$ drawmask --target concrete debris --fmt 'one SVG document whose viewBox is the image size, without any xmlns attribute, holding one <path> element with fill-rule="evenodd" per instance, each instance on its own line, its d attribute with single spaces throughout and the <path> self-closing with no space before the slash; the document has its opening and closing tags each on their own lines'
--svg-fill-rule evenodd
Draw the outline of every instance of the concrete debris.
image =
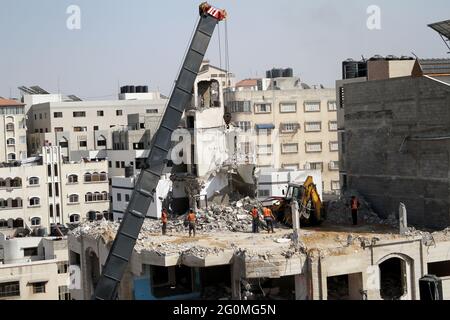
<svg viewBox="0 0 450 320">
<path fill-rule="evenodd" d="M 339 200 L 330 202 L 327 209 L 327 222 L 334 224 L 347 224 L 351 223 L 351 211 L 349 206 L 351 198 L 354 194 L 358 199 L 360 203 L 360 208 L 358 211 L 358 219 L 362 222 L 360 223 L 371 224 L 386 225 L 395 228 L 399 228 L 399 222 L 395 215 L 390 215 L 387 219 L 383 219 L 373 210 L 368 202 L 360 195 L 354 191 L 347 191 Z"/>
</svg>

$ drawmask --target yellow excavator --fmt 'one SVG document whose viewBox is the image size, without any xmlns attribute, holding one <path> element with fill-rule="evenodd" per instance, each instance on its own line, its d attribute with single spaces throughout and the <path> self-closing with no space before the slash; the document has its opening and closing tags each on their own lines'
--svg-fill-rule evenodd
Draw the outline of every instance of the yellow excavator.
<svg viewBox="0 0 450 320">
<path fill-rule="evenodd" d="M 316 226 L 321 224 L 326 218 L 326 213 L 318 191 L 315 184 L 314 185 L 313 177 L 309 176 L 303 184 L 293 183 L 289 183 L 287 193 L 285 197 L 272 197 L 263 201 L 263 205 L 270 207 L 275 216 L 282 222 L 292 227 L 292 205 L 294 200 L 297 201 L 300 214 L 301 226 Z"/>
</svg>

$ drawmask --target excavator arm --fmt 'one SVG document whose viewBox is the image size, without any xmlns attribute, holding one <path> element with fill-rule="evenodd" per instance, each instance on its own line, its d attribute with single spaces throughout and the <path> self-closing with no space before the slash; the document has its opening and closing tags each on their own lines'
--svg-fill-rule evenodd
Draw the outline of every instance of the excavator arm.
<svg viewBox="0 0 450 320">
<path fill-rule="evenodd" d="M 302 198 L 302 208 L 306 208 L 308 204 L 308 202 L 311 202 L 314 208 L 315 217 L 312 219 L 318 222 L 319 222 L 323 219 L 322 214 L 323 206 L 319 194 L 311 176 L 309 176 L 306 180 L 303 186 L 304 190 L 304 192 Z"/>
<path fill-rule="evenodd" d="M 177 129 L 184 111 L 191 101 L 193 86 L 217 23 L 226 18 L 226 11 L 215 8 L 205 2 L 199 6 L 200 18 L 197 27 L 192 39 L 182 67 L 161 122 L 160 127 L 154 138 L 154 142 L 144 168 L 138 178 L 128 206 L 103 268 L 102 274 L 95 290 L 93 298 L 97 300 L 116 300 L 118 288 L 133 252 L 135 244 L 150 206 L 155 200 L 155 191 L 167 162 L 168 153 L 172 145 L 171 137 L 173 132 Z"/>
</svg>

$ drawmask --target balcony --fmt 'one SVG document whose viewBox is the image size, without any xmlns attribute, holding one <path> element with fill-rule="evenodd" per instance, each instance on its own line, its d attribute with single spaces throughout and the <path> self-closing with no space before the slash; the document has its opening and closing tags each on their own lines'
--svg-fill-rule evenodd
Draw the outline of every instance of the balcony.
<svg viewBox="0 0 450 320">
<path fill-rule="evenodd" d="M 333 161 L 329 163 L 328 167 L 329 171 L 338 171 L 339 169 L 339 162 L 337 161 Z"/>
</svg>

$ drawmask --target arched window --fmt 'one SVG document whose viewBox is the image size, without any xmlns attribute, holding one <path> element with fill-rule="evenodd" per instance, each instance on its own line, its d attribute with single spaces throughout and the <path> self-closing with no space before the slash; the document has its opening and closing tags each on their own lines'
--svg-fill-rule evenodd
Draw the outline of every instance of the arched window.
<svg viewBox="0 0 450 320">
<path fill-rule="evenodd" d="M 108 179 L 107 173 L 105 172 L 101 172 L 100 175 L 100 181 L 107 181 Z"/>
<path fill-rule="evenodd" d="M 101 147 L 105 147 L 107 146 L 107 142 L 106 138 L 102 135 L 98 138 L 97 142 L 97 146 Z"/>
<path fill-rule="evenodd" d="M 35 186 L 39 185 L 39 178 L 37 177 L 30 177 L 29 180 L 29 185 L 31 186 Z"/>
<path fill-rule="evenodd" d="M 34 227 L 42 225 L 41 224 L 41 218 L 39 217 L 33 217 L 31 220 L 31 226 L 35 226 Z"/>
<path fill-rule="evenodd" d="M 74 184 L 78 183 L 78 176 L 74 174 L 70 175 L 68 177 L 68 182 L 72 184 Z"/>
<path fill-rule="evenodd" d="M 108 192 L 102 192 L 102 200 L 104 201 L 108 201 L 109 200 L 108 197 Z"/>
<path fill-rule="evenodd" d="M 23 219 L 19 218 L 15 219 L 17 220 L 14 220 L 13 224 L 13 228 L 23 228 L 24 226 L 24 224 Z"/>
<path fill-rule="evenodd" d="M 102 220 L 104 219 L 104 215 L 101 213 L 97 212 L 96 215 L 96 220 L 99 220 L 97 221 Z"/>
<path fill-rule="evenodd" d="M 79 195 L 75 194 L 73 194 L 69 196 L 69 203 L 79 203 Z"/>
<path fill-rule="evenodd" d="M 0 228 L 4 228 L 8 227 L 8 224 L 6 220 L 1 219 L 0 222 Z"/>
<path fill-rule="evenodd" d="M 22 179 L 18 177 L 15 178 L 10 181 L 10 186 L 13 188 L 20 188 L 22 185 Z"/>
<path fill-rule="evenodd" d="M 8 155 L 8 161 L 15 161 L 16 159 L 16 155 L 15 153 L 11 153 L 9 154 Z"/>
<path fill-rule="evenodd" d="M 94 197 L 92 193 L 87 193 L 85 196 L 85 200 L 86 202 L 90 202 L 94 201 Z"/>
<path fill-rule="evenodd" d="M 97 192 L 95 192 L 94 197 L 95 200 L 93 201 L 102 201 L 102 197 L 101 193 Z"/>
<path fill-rule="evenodd" d="M 84 177 L 84 181 L 87 182 L 92 182 L 92 175 L 89 173 L 85 173 Z"/>
<path fill-rule="evenodd" d="M 22 199 L 21 198 L 17 198 L 13 200 L 12 199 L 11 206 L 13 208 L 21 208 L 23 206 L 22 201 Z"/>
<path fill-rule="evenodd" d="M 71 214 L 69 220 L 70 218 L 70 223 L 79 223 L 80 221 L 80 215 L 78 214 Z"/>
<path fill-rule="evenodd" d="M 14 124 L 12 123 L 8 123 L 6 126 L 6 131 L 14 131 Z"/>
<path fill-rule="evenodd" d="M 0 199 L 0 208 L 7 208 L 8 206 L 7 200 L 3 199 Z"/>
<path fill-rule="evenodd" d="M 6 186 L 6 180 L 0 178 L 0 188 L 5 188 Z"/>
<path fill-rule="evenodd" d="M 95 211 L 89 211 L 88 214 L 88 219 L 91 223 L 92 222 L 96 220 L 96 215 L 97 215 Z"/>
<path fill-rule="evenodd" d="M 31 197 L 33 198 L 30 198 L 29 202 L 31 207 L 35 206 L 39 206 L 40 204 L 40 198 L 36 197 Z"/>
<path fill-rule="evenodd" d="M 98 172 L 94 172 L 92 175 L 92 182 L 96 182 L 100 181 L 100 176 Z"/>
<path fill-rule="evenodd" d="M 7 141 L 7 145 L 10 146 L 14 146 L 15 144 L 15 139 L 13 138 L 9 138 Z"/>
</svg>

